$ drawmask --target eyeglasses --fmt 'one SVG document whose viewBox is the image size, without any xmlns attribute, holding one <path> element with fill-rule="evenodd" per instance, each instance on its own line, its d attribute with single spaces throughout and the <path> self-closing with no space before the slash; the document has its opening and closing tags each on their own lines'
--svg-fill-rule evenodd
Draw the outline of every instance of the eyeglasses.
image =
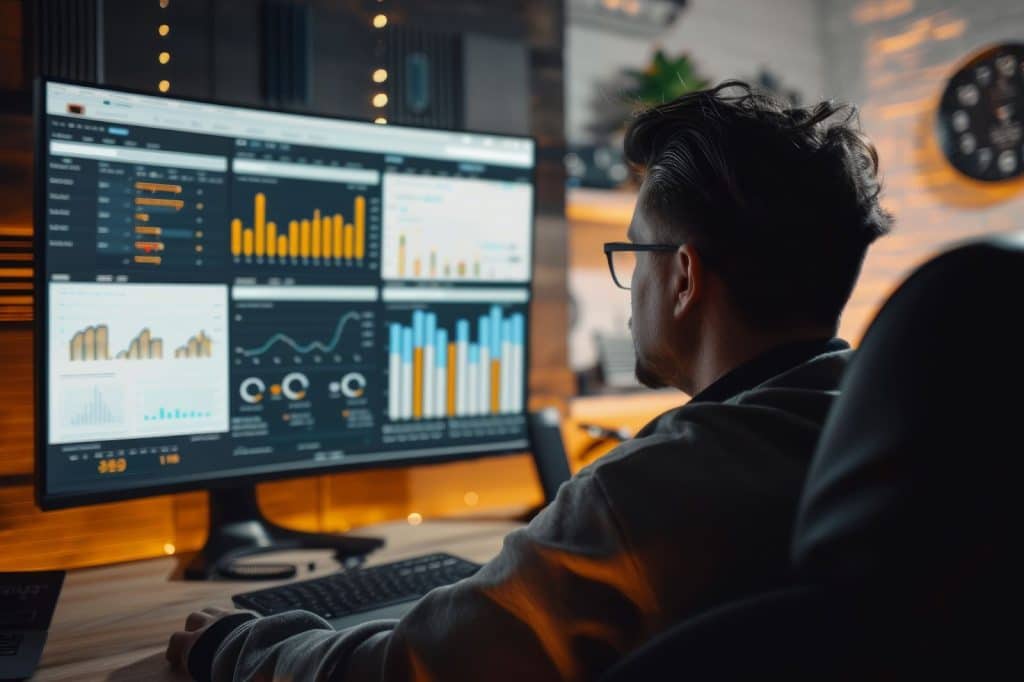
<svg viewBox="0 0 1024 682">
<path fill-rule="evenodd" d="M 620 288 L 626 290 L 630 289 L 633 276 L 636 266 L 637 252 L 675 252 L 680 245 L 660 244 L 643 244 L 623 242 L 610 242 L 604 244 L 604 252 L 606 256 L 613 281 Z"/>
</svg>

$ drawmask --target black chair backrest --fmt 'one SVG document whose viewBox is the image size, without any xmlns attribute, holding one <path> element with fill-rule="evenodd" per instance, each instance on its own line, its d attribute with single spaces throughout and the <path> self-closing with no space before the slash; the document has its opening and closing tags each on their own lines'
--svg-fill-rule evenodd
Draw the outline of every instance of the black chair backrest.
<svg viewBox="0 0 1024 682">
<path fill-rule="evenodd" d="M 1009 634 L 998 617 L 1020 578 L 1014 548 L 1021 538 L 1016 488 L 1024 485 L 1018 462 L 1024 454 L 1024 357 L 1017 328 L 1024 320 L 1024 235 L 978 240 L 946 252 L 919 268 L 886 302 L 861 343 L 824 428 L 805 485 L 793 537 L 794 588 L 730 603 L 677 625 L 617 665 L 605 679 L 733 679 L 750 676 L 809 675 L 822 679 L 888 678 L 914 672 L 993 667 L 1017 648 L 999 648 L 997 643 Z"/>
<path fill-rule="evenodd" d="M 1019 330 L 1024 319 L 1024 235 L 975 241 L 947 252 L 920 267 L 885 304 L 862 341 L 826 423 L 804 489 L 794 535 L 792 560 L 802 580 L 884 593 L 886 609 L 906 609 L 911 616 L 939 619 L 953 628 L 982 596 L 997 571 L 1007 567 L 1006 552 L 1020 536 L 1013 488 L 1024 485 L 1016 474 L 1024 449 L 1024 357 Z"/>
</svg>

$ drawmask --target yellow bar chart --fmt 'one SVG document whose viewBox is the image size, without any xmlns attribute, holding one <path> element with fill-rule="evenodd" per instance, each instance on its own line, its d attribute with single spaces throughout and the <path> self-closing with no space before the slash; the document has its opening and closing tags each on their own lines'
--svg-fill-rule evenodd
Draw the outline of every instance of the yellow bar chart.
<svg viewBox="0 0 1024 682">
<path fill-rule="evenodd" d="M 391 271 L 399 278 L 411 278 L 418 279 L 427 278 L 434 279 L 438 278 L 476 280 L 481 279 L 481 267 L 480 258 L 475 258 L 471 263 L 464 260 L 453 261 L 447 258 L 439 265 L 437 250 L 432 250 L 425 256 L 428 260 L 429 267 L 424 267 L 424 256 L 417 256 L 412 259 L 411 266 L 408 262 L 408 240 L 406 235 L 400 234 L 398 238 L 397 258 Z"/>
<path fill-rule="evenodd" d="M 353 202 L 350 222 L 346 222 L 344 213 L 326 212 L 314 207 L 306 217 L 298 216 L 276 222 L 268 219 L 270 207 L 266 193 L 258 192 L 253 197 L 252 226 L 246 226 L 241 218 L 233 218 L 230 223 L 230 247 L 233 258 L 273 263 L 282 262 L 311 261 L 330 264 L 353 263 L 361 262 L 366 258 L 367 244 L 367 209 L 365 196 L 356 195 Z"/>
<path fill-rule="evenodd" d="M 70 361 L 104 360 L 109 359 L 108 326 L 102 323 L 101 325 L 90 326 L 74 334 L 70 343 Z"/>
<path fill-rule="evenodd" d="M 213 356 L 212 343 L 212 339 L 206 335 L 204 331 L 200 331 L 199 333 L 189 338 L 185 344 L 177 348 L 174 353 L 174 358 L 208 358 Z"/>
<path fill-rule="evenodd" d="M 128 349 L 123 350 L 116 354 L 115 359 L 143 360 L 150 359 L 160 359 L 163 357 L 162 350 L 162 339 L 154 338 L 148 328 L 144 328 L 138 335 L 131 340 Z"/>
<path fill-rule="evenodd" d="M 164 340 L 154 336 L 149 328 L 144 328 L 128 342 L 128 347 L 112 355 L 110 351 L 110 333 L 108 324 L 99 324 L 86 327 L 74 333 L 69 344 L 69 358 L 71 362 L 86 361 L 119 360 L 159 360 L 164 358 Z M 200 331 L 175 350 L 173 357 L 179 359 L 213 357 L 213 339 L 204 331 Z"/>
<path fill-rule="evenodd" d="M 109 349 L 109 327 L 105 323 L 87 327 L 77 332 L 72 336 L 69 347 L 69 356 L 71 361 L 93 361 L 115 359 L 143 360 L 150 359 L 161 359 L 163 355 L 163 339 L 153 337 L 150 330 L 146 328 L 142 329 L 129 343 L 128 348 L 119 352 L 112 358 Z"/>
</svg>

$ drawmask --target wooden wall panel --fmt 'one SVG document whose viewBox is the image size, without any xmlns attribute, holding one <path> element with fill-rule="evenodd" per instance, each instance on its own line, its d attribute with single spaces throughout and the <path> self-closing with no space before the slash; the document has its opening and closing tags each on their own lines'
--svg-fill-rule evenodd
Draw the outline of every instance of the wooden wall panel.
<svg viewBox="0 0 1024 682">
<path fill-rule="evenodd" d="M 123 503 L 98 505 L 71 510 L 42 513 L 34 506 L 32 485 L 0 485 L 0 570 L 30 570 L 91 565 L 163 555 L 167 543 L 173 544 L 176 536 L 171 498 L 167 496 Z"/>
<path fill-rule="evenodd" d="M 0 324 L 11 322 L 23 322 L 31 319 L 31 206 L 27 199 L 31 194 L 32 160 L 31 148 L 32 140 L 30 117 L 23 113 L 14 113 L 0 109 Z M 0 85 L 0 101 L 8 104 L 11 109 L 28 109 L 28 97 L 26 92 L 4 93 Z M 14 68 L 18 64 L 0 61 L 0 71 Z"/>
<path fill-rule="evenodd" d="M 0 402 L 0 477 L 28 475 L 33 471 L 32 452 L 33 417 L 31 410 L 34 395 L 32 373 L 32 332 L 23 326 L 10 329 L 0 328 L 0 376 L 2 380 L 0 392 L 3 398 Z"/>
<path fill-rule="evenodd" d="M 22 87 L 24 70 L 23 57 L 23 50 L 21 38 L 21 28 L 23 19 L 21 0 L 0 0 L 0 66 L 0 92 L 17 90 Z"/>
</svg>

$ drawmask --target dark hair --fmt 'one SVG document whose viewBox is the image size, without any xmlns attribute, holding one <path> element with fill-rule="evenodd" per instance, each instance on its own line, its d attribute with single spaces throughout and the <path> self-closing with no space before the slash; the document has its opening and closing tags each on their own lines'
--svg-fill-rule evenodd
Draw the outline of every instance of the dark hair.
<svg viewBox="0 0 1024 682">
<path fill-rule="evenodd" d="M 738 310 L 756 327 L 779 328 L 795 323 L 835 325 L 853 289 L 868 246 L 891 228 L 892 218 L 879 204 L 880 186 L 876 148 L 860 130 L 855 107 L 826 101 L 811 107 L 792 107 L 739 81 L 727 81 L 714 88 L 691 93 L 638 114 L 624 138 L 625 157 L 644 179 L 643 206 L 663 238 L 692 243 L 710 268 L 722 278 Z"/>
</svg>

